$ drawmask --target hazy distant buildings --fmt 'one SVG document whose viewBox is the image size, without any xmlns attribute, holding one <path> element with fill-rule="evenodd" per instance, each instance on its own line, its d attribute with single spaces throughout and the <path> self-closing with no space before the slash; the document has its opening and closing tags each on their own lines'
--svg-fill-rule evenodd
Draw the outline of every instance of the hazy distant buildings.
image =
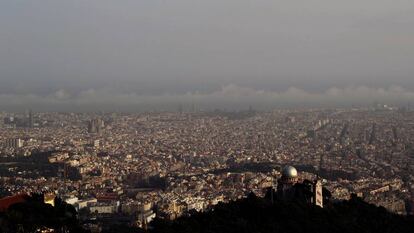
<svg viewBox="0 0 414 233">
<path fill-rule="evenodd" d="M 4 124 L 7 125 L 11 125 L 15 124 L 15 118 L 11 116 L 9 117 L 5 117 L 4 120 Z"/>
<path fill-rule="evenodd" d="M 3 122 L 5 126 L 15 128 L 13 127 L 20 128 L 34 128 L 39 126 L 39 125 L 35 120 L 35 115 L 31 109 L 29 112 L 24 115 L 19 115 L 17 114 L 13 116 L 8 116 L 3 118 Z"/>
<path fill-rule="evenodd" d="M 11 148 L 16 149 L 23 147 L 23 140 L 22 140 L 19 138 L 12 138 L 10 139 L 6 139 L 5 143 L 5 147 L 7 148 Z"/>
<path fill-rule="evenodd" d="M 29 114 L 28 120 L 27 124 L 29 128 L 34 128 L 34 117 L 32 109 L 31 111 L 30 109 Z"/>
<path fill-rule="evenodd" d="M 103 129 L 105 125 L 103 120 L 98 118 L 99 119 L 92 119 L 88 124 L 88 132 L 91 133 L 100 133 Z"/>
<path fill-rule="evenodd" d="M 6 125 L 8 127 L 13 127 L 11 128 L 18 127 L 26 127 L 27 125 L 27 120 L 24 118 L 20 118 L 12 116 L 8 116 L 10 117 L 5 117 L 3 121 L 4 125 Z"/>
</svg>

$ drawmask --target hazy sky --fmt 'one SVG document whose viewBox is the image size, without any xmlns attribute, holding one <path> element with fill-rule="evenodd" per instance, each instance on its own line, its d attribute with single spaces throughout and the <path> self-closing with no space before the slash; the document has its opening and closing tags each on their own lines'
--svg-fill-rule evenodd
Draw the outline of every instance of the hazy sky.
<svg viewBox="0 0 414 233">
<path fill-rule="evenodd" d="M 160 103 L 173 105 L 179 102 L 188 103 L 196 101 L 213 104 L 220 101 L 221 106 L 260 102 L 263 106 L 278 101 L 281 105 L 292 102 L 333 103 L 338 100 L 353 104 L 364 97 L 364 101 L 414 102 L 414 2 L 410 0 L 232 0 L 54 0 L 0 0 L 0 108 L 21 107 L 29 105 L 45 108 L 67 107 L 73 108 L 107 104 L 128 106 Z"/>
</svg>

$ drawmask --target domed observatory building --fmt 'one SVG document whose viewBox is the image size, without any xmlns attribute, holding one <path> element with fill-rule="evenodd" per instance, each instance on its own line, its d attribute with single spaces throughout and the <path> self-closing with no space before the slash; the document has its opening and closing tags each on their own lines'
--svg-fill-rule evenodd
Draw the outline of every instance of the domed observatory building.
<svg viewBox="0 0 414 233">
<path fill-rule="evenodd" d="M 281 180 L 283 183 L 292 184 L 297 183 L 298 179 L 298 173 L 295 167 L 291 166 L 286 166 L 282 171 L 282 175 Z"/>
<path fill-rule="evenodd" d="M 292 166 L 287 166 L 283 168 L 282 173 L 282 177 L 278 180 L 277 189 L 277 194 L 278 198 L 288 200 L 293 198 L 295 193 L 295 190 L 293 189 L 294 185 L 298 182 L 298 173 L 296 169 Z"/>
<path fill-rule="evenodd" d="M 297 169 L 291 166 L 287 166 L 283 168 L 281 177 L 278 181 L 276 195 L 279 200 L 290 200 L 299 199 L 304 200 L 309 203 L 318 206 L 323 207 L 323 202 L 322 185 L 321 180 L 317 179 L 313 182 L 305 180 L 304 182 L 298 183 L 298 174 Z"/>
</svg>

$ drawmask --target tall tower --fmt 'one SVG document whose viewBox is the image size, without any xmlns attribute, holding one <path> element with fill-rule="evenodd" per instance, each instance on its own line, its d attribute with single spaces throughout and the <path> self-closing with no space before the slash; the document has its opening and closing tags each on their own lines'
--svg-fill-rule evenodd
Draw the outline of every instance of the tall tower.
<svg viewBox="0 0 414 233">
<path fill-rule="evenodd" d="M 322 183 L 320 179 L 317 179 L 314 183 L 314 188 L 313 186 L 314 191 L 313 196 L 314 194 L 313 200 L 314 198 L 314 205 L 318 206 L 322 208 L 323 208 L 323 194 Z"/>
<path fill-rule="evenodd" d="M 88 132 L 91 133 L 96 133 L 96 129 L 95 120 L 91 120 L 90 122 L 89 120 L 88 127 Z"/>
<path fill-rule="evenodd" d="M 105 124 L 103 120 L 99 118 L 97 118 L 89 121 L 88 126 L 88 132 L 91 133 L 100 133 L 105 126 Z"/>
<path fill-rule="evenodd" d="M 29 111 L 29 115 L 28 124 L 29 128 L 33 128 L 34 126 L 34 120 L 33 111 L 31 110 Z"/>
</svg>

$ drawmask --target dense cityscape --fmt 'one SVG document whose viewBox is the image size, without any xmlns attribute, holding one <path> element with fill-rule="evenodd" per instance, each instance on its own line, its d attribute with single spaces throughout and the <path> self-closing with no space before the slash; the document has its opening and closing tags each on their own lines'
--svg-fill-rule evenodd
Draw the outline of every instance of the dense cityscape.
<svg viewBox="0 0 414 233">
<path fill-rule="evenodd" d="M 201 1 L 187 0 L 174 1 L 158 0 L 124 1 L 96 0 L 30 1 L 0 0 L 0 233 L 361 233 L 413 233 L 414 226 L 414 3 L 407 0 L 332 1 L 328 0 L 286 1 L 216 0 Z"/>
<path fill-rule="evenodd" d="M 1 112 L 0 132 L 1 149 L 0 160 L 0 198 L 25 193 L 44 193 L 45 199 L 57 197 L 76 208 L 85 228 L 97 232 L 111 222 L 124 222 L 129 225 L 144 228 L 156 217 L 169 219 L 213 209 L 218 203 L 241 199 L 252 193 L 263 197 L 268 187 L 277 187 L 283 166 L 291 165 L 297 168 L 300 179 L 321 180 L 323 187 L 330 191 L 333 200 L 344 200 L 355 194 L 370 203 L 384 207 L 395 214 L 411 215 L 414 191 L 414 137 L 414 111 L 408 108 L 399 108 L 379 105 L 372 108 L 277 110 L 266 112 L 256 112 L 251 107 L 248 111 L 233 112 L 217 111 L 211 112 L 178 110 L 174 112 L 128 113 L 68 113 L 28 111 L 24 113 Z"/>
</svg>

